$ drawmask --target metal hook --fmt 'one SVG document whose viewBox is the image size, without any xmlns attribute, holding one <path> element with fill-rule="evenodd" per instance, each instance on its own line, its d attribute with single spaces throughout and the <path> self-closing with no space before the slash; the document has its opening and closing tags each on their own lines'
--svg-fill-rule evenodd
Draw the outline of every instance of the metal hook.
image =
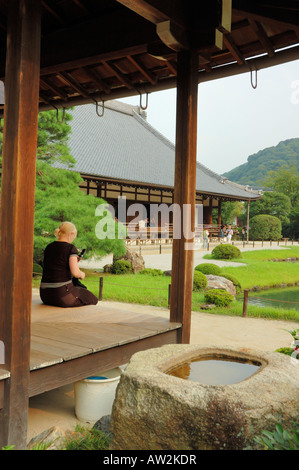
<svg viewBox="0 0 299 470">
<path fill-rule="evenodd" d="M 252 88 L 255 89 L 257 88 L 258 82 L 257 78 L 258 74 L 257 75 L 258 70 L 254 65 L 255 69 L 254 71 L 255 73 L 255 84 L 253 81 L 253 71 L 249 63 L 248 64 L 250 71 L 250 79 Z"/>
<path fill-rule="evenodd" d="M 98 110 L 99 104 L 97 101 L 95 101 L 96 105 L 96 112 L 99 117 L 103 117 L 104 113 L 104 102 L 102 99 L 102 113 L 100 114 Z"/>
<path fill-rule="evenodd" d="M 144 106 L 142 106 L 142 96 L 141 92 L 139 92 L 140 96 L 140 107 L 142 110 L 146 110 L 148 106 L 148 93 L 146 93 L 146 105 Z"/>
<path fill-rule="evenodd" d="M 53 105 L 53 106 L 56 110 L 56 118 L 58 123 L 64 123 L 65 121 L 65 109 L 63 106 L 62 110 L 63 108 L 62 120 L 59 120 L 59 115 L 58 117 L 59 110 L 58 108 Z"/>
</svg>

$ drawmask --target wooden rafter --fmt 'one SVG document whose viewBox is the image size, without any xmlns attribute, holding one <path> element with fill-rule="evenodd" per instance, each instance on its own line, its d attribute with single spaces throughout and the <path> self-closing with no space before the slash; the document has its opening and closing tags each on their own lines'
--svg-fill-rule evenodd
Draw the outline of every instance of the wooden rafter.
<svg viewBox="0 0 299 470">
<path fill-rule="evenodd" d="M 134 88 L 134 86 L 132 82 L 121 72 L 115 64 L 110 61 L 102 61 L 102 62 L 108 71 L 117 77 L 127 88 L 132 89 Z"/>
<path fill-rule="evenodd" d="M 41 4 L 45 10 L 46 9 L 55 20 L 62 25 L 65 26 L 66 23 L 65 22 L 57 13 L 53 8 L 49 6 L 47 2 L 44 0 L 42 0 L 41 3 Z"/>
<path fill-rule="evenodd" d="M 82 4 L 82 1 L 78 0 L 72 0 L 72 1 L 84 14 L 88 15 L 89 13 L 89 12 L 85 5 Z"/>
<path fill-rule="evenodd" d="M 65 101 L 67 101 L 67 94 L 62 91 L 61 88 L 59 88 L 55 86 L 52 84 L 50 79 L 43 77 L 45 78 L 40 78 L 40 84 L 51 90 L 54 94 L 58 96 Z"/>
<path fill-rule="evenodd" d="M 85 74 L 89 76 L 91 79 L 101 90 L 105 91 L 105 93 L 109 94 L 111 91 L 111 89 L 107 84 L 101 77 L 99 73 L 92 67 L 86 67 L 84 68 L 83 69 Z"/>
<path fill-rule="evenodd" d="M 155 84 L 157 81 L 157 77 L 146 68 L 137 57 L 129 56 L 127 56 L 127 58 L 142 74 L 151 84 Z"/>
<path fill-rule="evenodd" d="M 273 46 L 269 37 L 268 37 L 262 24 L 250 18 L 249 22 L 252 28 L 256 33 L 261 43 L 267 52 L 270 57 L 274 55 L 275 54 L 275 50 Z"/>
<path fill-rule="evenodd" d="M 174 23 L 182 27 L 184 26 L 184 11 L 182 7 L 182 3 L 175 0 L 116 0 L 120 3 L 130 9 L 136 13 L 140 16 L 154 24 L 158 24 L 165 21 L 170 20 Z"/>
<path fill-rule="evenodd" d="M 245 62 L 245 60 L 239 48 L 235 43 L 230 34 L 224 34 L 223 36 L 223 40 L 225 45 L 231 53 L 234 58 L 237 62 L 238 64 L 243 65 Z"/>
<path fill-rule="evenodd" d="M 64 83 L 68 85 L 81 95 L 86 98 L 90 98 L 89 94 L 84 88 L 70 73 L 66 72 L 61 72 L 56 75 L 64 82 Z"/>
<path fill-rule="evenodd" d="M 262 23 L 275 24 L 279 26 L 283 25 L 292 28 L 299 28 L 299 10 L 298 3 L 290 0 L 281 0 L 278 2 L 274 2 L 274 0 L 269 1 L 265 0 L 262 4 L 257 5 L 256 2 L 254 3 L 247 0 L 233 0 L 233 11 L 239 15 L 246 16 Z"/>
</svg>

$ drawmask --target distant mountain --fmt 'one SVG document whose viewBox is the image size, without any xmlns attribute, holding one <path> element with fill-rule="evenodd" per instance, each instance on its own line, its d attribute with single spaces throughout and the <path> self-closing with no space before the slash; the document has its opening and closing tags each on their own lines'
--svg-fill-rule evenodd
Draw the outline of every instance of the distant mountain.
<svg viewBox="0 0 299 470">
<path fill-rule="evenodd" d="M 256 186 L 261 186 L 261 181 L 264 180 L 269 171 L 278 169 L 284 165 L 288 165 L 295 166 L 299 172 L 299 138 L 295 138 L 280 142 L 277 146 L 264 149 L 255 154 L 249 156 L 247 162 L 223 174 L 223 176 L 234 182 L 245 185 Z"/>
</svg>

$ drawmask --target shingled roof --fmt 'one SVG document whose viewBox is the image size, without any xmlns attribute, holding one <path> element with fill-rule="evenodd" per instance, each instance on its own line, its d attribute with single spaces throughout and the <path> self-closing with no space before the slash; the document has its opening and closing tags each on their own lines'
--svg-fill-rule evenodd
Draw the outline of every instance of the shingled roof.
<svg viewBox="0 0 299 470">
<path fill-rule="evenodd" d="M 129 183 L 136 183 L 152 185 L 165 188 L 173 188 L 174 184 L 175 154 L 175 146 L 147 122 L 145 113 L 137 106 L 133 106 L 117 101 L 111 101 L 106 103 L 103 117 L 98 117 L 94 104 L 79 106 L 71 111 L 73 118 L 71 122 L 72 132 L 69 143 L 71 153 L 76 161 L 73 170 L 82 174 L 96 176 Z M 256 199 L 260 197 L 258 192 L 232 182 L 210 170 L 197 161 L 196 191 L 202 194 L 212 194 L 240 200 Z"/>
</svg>

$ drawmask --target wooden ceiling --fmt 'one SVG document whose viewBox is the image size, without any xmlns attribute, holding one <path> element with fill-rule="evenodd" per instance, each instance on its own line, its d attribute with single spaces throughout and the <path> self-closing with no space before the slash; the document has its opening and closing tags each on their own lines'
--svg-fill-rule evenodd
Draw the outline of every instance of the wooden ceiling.
<svg viewBox="0 0 299 470">
<path fill-rule="evenodd" d="M 93 102 L 101 105 L 102 101 L 140 94 L 143 105 L 146 99 L 143 94 L 176 86 L 177 57 L 179 52 L 191 48 L 198 50 L 198 78 L 199 82 L 234 74 L 252 71 L 299 58 L 299 0 L 87 0 L 41 0 L 42 10 L 41 70 L 40 77 L 40 109 L 63 108 L 73 105 Z M 5 82 L 6 17 L 8 0 L 0 0 L 0 78 Z M 214 43 L 217 30 L 217 45 Z"/>
</svg>

